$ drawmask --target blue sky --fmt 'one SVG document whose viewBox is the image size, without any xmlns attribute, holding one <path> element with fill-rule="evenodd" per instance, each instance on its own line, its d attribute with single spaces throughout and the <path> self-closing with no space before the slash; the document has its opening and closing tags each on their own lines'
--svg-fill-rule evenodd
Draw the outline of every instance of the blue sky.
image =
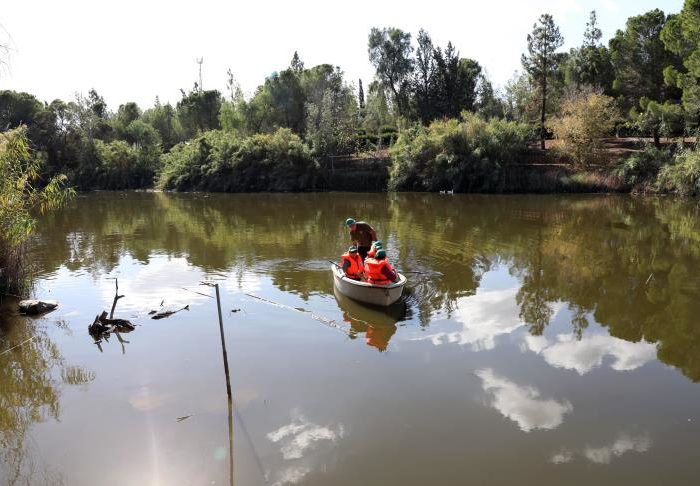
<svg viewBox="0 0 700 486">
<path fill-rule="evenodd" d="M 251 93 L 270 72 L 286 68 L 296 48 L 307 66 L 323 63 L 338 64 L 352 83 L 361 77 L 367 85 L 374 72 L 367 58 L 367 36 L 371 26 L 395 26 L 416 34 L 423 26 L 441 46 L 451 40 L 463 56 L 475 59 L 486 69 L 494 84 L 503 85 L 520 66 L 520 55 L 525 50 L 526 36 L 539 15 L 546 12 L 552 13 L 566 40 L 565 49 L 580 44 L 589 12 L 596 9 L 605 41 L 624 25 L 627 18 L 658 7 L 668 13 L 676 13 L 682 8 L 683 0 L 562 0 L 418 1 L 412 0 L 333 2 L 319 0 L 277 1 L 200 0 L 196 2 L 148 0 L 123 0 L 119 2 L 99 2 L 84 0 L 40 1 L 24 0 L 20 2 L 6 2 L 0 11 L 0 23 L 5 29 L 3 40 L 11 44 L 10 68 L 0 75 L 0 88 L 28 91 L 47 101 L 57 98 L 72 99 L 74 93 L 96 88 L 114 110 L 122 102 L 133 100 L 146 107 L 159 95 L 161 100 L 178 101 L 180 88 L 189 89 L 197 77 L 196 57 L 203 57 L 203 86 L 225 90 L 226 70 L 230 67 L 246 93 Z"/>
</svg>

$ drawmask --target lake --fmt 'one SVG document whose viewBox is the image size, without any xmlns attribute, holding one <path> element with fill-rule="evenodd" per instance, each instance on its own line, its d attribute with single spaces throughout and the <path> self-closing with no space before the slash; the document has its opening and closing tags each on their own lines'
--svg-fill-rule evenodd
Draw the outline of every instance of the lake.
<svg viewBox="0 0 700 486">
<path fill-rule="evenodd" d="M 60 301 L 59 309 L 36 320 L 17 316 L 12 301 L 4 300 L 0 327 L 0 483 L 88 485 L 450 485 L 479 484 L 588 485 L 697 484 L 700 464 L 700 216 L 697 202 L 610 196 L 477 196 L 425 194 L 173 194 L 129 192 L 81 195 L 65 209 L 41 218 L 29 253 L 36 266 L 36 296 Z M 368 220 L 377 230 L 395 267 L 410 277 L 402 302 L 386 310 L 370 309 L 334 294 L 329 260 L 337 260 L 349 244 L 345 218 Z M 96 315 L 112 309 L 117 280 L 119 296 L 113 315 L 138 325 L 133 332 L 93 337 L 87 332 Z M 232 412 L 228 406 L 214 288 L 202 283 L 219 284 L 233 398 Z M 151 319 L 153 312 L 178 311 L 162 320 Z"/>
</svg>

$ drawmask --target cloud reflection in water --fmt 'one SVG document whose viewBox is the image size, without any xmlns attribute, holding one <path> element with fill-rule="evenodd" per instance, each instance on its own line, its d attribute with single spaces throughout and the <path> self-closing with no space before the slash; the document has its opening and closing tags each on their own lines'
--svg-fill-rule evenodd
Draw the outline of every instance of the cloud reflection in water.
<svg viewBox="0 0 700 486">
<path fill-rule="evenodd" d="M 526 433 L 536 429 L 549 430 L 556 428 L 563 422 L 564 415 L 573 411 L 573 406 L 567 401 L 561 401 L 541 398 L 538 390 L 532 387 L 526 387 L 518 385 L 505 378 L 497 375 L 491 368 L 476 370 L 476 374 L 482 381 L 482 389 L 491 395 L 492 399 L 489 405 L 498 411 L 505 417 L 517 423 L 520 429 Z"/>
<path fill-rule="evenodd" d="M 586 446 L 583 450 L 576 452 L 565 449 L 554 454 L 550 459 L 551 463 L 557 464 L 570 463 L 577 454 L 593 463 L 602 465 L 609 464 L 615 459 L 620 457 L 629 452 L 645 453 L 651 448 L 652 443 L 651 439 L 646 435 L 631 436 L 626 434 L 621 434 L 613 443 L 598 447 Z"/>
<path fill-rule="evenodd" d="M 497 336 L 509 334 L 524 325 L 519 316 L 519 310 L 516 300 L 517 288 L 498 290 L 481 292 L 476 295 L 458 299 L 457 305 L 452 315 L 452 319 L 461 325 L 462 329 L 455 331 L 431 333 L 413 340 L 430 340 L 435 346 L 447 343 L 455 343 L 461 345 L 469 345 L 475 351 L 490 350 L 494 349 Z"/>
<path fill-rule="evenodd" d="M 586 336 L 579 340 L 572 334 L 559 334 L 554 342 L 543 336 L 525 336 L 524 348 L 543 356 L 546 362 L 552 366 L 575 371 L 583 375 L 601 366 L 605 357 L 610 356 L 614 358 L 610 368 L 619 371 L 633 370 L 640 367 L 656 358 L 656 346 L 644 341 L 634 343 L 607 335 L 596 335 Z"/>
<path fill-rule="evenodd" d="M 344 436 L 344 426 L 340 424 L 333 428 L 319 425 L 312 423 L 298 413 L 294 413 L 295 416 L 291 422 L 267 434 L 267 438 L 273 443 L 280 445 L 280 451 L 284 460 L 293 462 L 275 475 L 273 485 L 280 486 L 287 484 L 294 484 L 300 481 L 314 469 L 313 465 L 318 462 L 318 457 L 313 457 L 315 453 L 320 454 L 336 443 L 338 439 Z"/>
</svg>

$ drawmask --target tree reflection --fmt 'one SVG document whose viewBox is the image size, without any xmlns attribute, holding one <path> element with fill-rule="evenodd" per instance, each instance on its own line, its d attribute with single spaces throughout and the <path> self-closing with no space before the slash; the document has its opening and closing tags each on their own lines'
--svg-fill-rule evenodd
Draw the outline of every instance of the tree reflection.
<svg viewBox="0 0 700 486">
<path fill-rule="evenodd" d="M 534 335 L 542 335 L 552 318 L 552 305 L 564 302 L 571 310 L 574 336 L 582 338 L 591 318 L 609 329 L 611 335 L 631 342 L 657 342 L 659 359 L 682 370 L 691 380 L 700 381 L 700 329 L 694 323 L 700 309 L 700 278 L 694 270 L 700 265 L 700 224 L 698 204 L 686 201 L 621 197 L 447 196 L 428 194 L 350 194 L 198 195 L 147 193 L 89 195 L 89 201 L 80 198 L 65 210 L 48 215 L 41 223 L 37 256 L 45 273 L 64 265 L 70 269 L 82 268 L 97 274 L 114 269 L 125 253 L 144 263 L 156 252 L 186 258 L 190 263 L 209 272 L 250 271 L 269 276 L 275 287 L 306 299 L 315 294 L 330 294 L 333 286 L 325 260 L 336 258 L 349 242 L 343 222 L 350 215 L 370 221 L 388 245 L 389 256 L 396 269 L 423 272 L 411 275 L 408 302 L 422 325 L 428 325 L 435 315 L 453 315 L 461 298 L 475 294 L 486 272 L 504 264 L 520 283 L 516 298 L 520 316 Z"/>
<path fill-rule="evenodd" d="M 56 345 L 49 337 L 42 321 L 16 317 L 12 317 L 8 302 L 0 303 L 0 465 L 0 480 L 5 484 L 61 484 L 60 476 L 40 465 L 32 453 L 28 435 L 33 425 L 50 419 L 58 420 L 60 415 L 60 392 L 63 384 L 85 386 L 95 379 L 94 373 L 79 367 L 66 365 Z M 60 379 L 55 376 L 58 371 Z"/>
</svg>

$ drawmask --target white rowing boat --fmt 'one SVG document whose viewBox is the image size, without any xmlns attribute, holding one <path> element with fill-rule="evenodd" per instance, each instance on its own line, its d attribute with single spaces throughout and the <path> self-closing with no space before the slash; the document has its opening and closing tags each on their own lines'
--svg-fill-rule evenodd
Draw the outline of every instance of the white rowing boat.
<svg viewBox="0 0 700 486">
<path fill-rule="evenodd" d="M 335 288 L 342 294 L 354 300 L 368 304 L 380 306 L 389 306 L 399 300 L 407 280 L 405 276 L 399 273 L 397 281 L 388 285 L 377 285 L 351 279 L 346 276 L 342 270 L 334 264 L 330 267 L 333 274 Z"/>
</svg>

